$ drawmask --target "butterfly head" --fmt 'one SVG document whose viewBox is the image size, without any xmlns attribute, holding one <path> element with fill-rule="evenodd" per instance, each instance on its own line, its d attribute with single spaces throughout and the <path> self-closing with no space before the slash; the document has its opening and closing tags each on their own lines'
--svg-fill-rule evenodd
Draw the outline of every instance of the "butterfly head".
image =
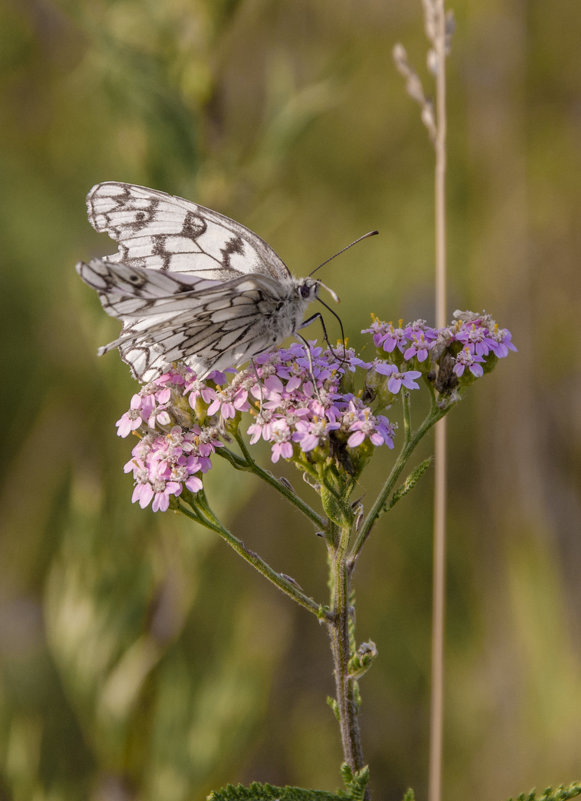
<svg viewBox="0 0 581 801">
<path fill-rule="evenodd" d="M 297 291 L 301 299 L 308 303 L 309 303 L 317 298 L 320 282 L 312 278 L 308 277 L 301 280 L 298 284 Z"/>
<path fill-rule="evenodd" d="M 308 303 L 318 298 L 319 289 L 322 287 L 330 294 L 334 301 L 338 303 L 339 299 L 335 292 L 319 280 L 308 277 L 307 278 L 301 279 L 297 286 L 297 291 L 302 300 Z"/>
</svg>

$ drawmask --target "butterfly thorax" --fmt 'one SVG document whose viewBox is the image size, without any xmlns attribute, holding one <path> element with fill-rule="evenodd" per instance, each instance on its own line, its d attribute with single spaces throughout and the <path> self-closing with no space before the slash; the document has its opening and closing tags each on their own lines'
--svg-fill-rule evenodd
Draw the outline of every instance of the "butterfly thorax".
<svg viewBox="0 0 581 801">
<path fill-rule="evenodd" d="M 306 308 L 317 296 L 319 285 L 317 281 L 311 278 L 297 278 L 291 277 L 287 280 L 275 282 L 266 281 L 262 278 L 259 293 L 262 296 L 258 304 L 266 336 L 270 345 L 279 345 L 283 339 L 296 333 L 303 323 Z"/>
</svg>

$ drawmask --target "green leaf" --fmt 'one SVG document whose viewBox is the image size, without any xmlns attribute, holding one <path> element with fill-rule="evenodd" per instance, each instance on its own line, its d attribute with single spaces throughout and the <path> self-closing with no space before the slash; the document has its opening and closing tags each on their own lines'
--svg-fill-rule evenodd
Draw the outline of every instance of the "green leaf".
<svg viewBox="0 0 581 801">
<path fill-rule="evenodd" d="M 347 763 L 343 763 L 341 770 L 342 777 L 348 791 L 347 798 L 351 801 L 363 801 L 367 785 L 369 781 L 369 769 L 367 765 L 362 768 L 354 774 L 351 768 Z"/>
<path fill-rule="evenodd" d="M 355 653 L 350 657 L 348 664 L 348 673 L 351 678 L 359 679 L 366 673 L 377 656 L 377 648 L 374 641 L 370 640 L 361 644 Z"/>
<path fill-rule="evenodd" d="M 328 705 L 332 711 L 338 722 L 340 720 L 339 709 L 338 704 L 336 699 L 328 695 L 326 700 Z"/>
<path fill-rule="evenodd" d="M 577 796 L 581 795 L 581 783 L 577 781 L 566 786 L 561 784 L 556 788 L 547 787 L 541 795 L 537 795 L 534 789 L 527 793 L 522 793 L 517 797 L 516 801 L 566 801 Z M 514 801 L 511 797 L 508 801 Z"/>
<path fill-rule="evenodd" d="M 419 464 L 408 476 L 400 487 L 392 495 L 386 507 L 386 511 L 390 511 L 400 499 L 410 492 L 424 473 L 430 466 L 432 462 L 432 457 L 429 457 Z"/>
<path fill-rule="evenodd" d="M 230 785 L 213 792 L 207 797 L 207 801 L 351 801 L 355 801 L 355 796 L 348 795 L 342 792 L 334 793 L 326 791 L 287 786 L 283 787 L 278 787 L 267 784 L 253 782 L 250 786 L 236 785 Z"/>
<path fill-rule="evenodd" d="M 349 503 L 345 499 L 346 495 L 340 497 L 333 491 L 322 483 L 320 491 L 321 502 L 325 513 L 330 520 L 340 527 L 346 526 L 350 526 L 353 520 L 353 514 Z"/>
</svg>

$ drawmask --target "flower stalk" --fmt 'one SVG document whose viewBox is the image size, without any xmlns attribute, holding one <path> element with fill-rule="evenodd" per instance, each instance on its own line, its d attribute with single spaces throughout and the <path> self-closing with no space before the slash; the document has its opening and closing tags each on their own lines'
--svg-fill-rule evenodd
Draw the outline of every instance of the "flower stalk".
<svg viewBox="0 0 581 801">
<path fill-rule="evenodd" d="M 240 432 L 237 430 L 235 434 L 235 438 L 243 454 L 244 460 L 244 467 L 242 468 L 252 472 L 259 478 L 271 486 L 308 518 L 313 522 L 318 529 L 324 529 L 327 524 L 326 519 L 320 515 L 314 510 L 296 493 L 286 484 L 282 482 L 270 472 L 262 468 L 253 458 Z"/>
<path fill-rule="evenodd" d="M 351 594 L 350 584 L 352 571 L 348 563 L 348 548 L 351 530 L 346 526 L 340 529 L 337 546 L 331 550 L 329 562 L 330 570 L 329 580 L 332 599 L 332 613 L 327 622 L 330 639 L 336 691 L 335 706 L 340 732 L 344 761 L 354 774 L 364 768 L 364 761 L 358 717 L 359 707 L 356 690 L 356 680 L 349 673 L 349 663 L 353 655 L 351 631 L 353 614 L 349 601 Z"/>
<path fill-rule="evenodd" d="M 419 443 L 436 422 L 444 417 L 452 406 L 439 407 L 434 404 L 426 417 L 416 432 L 412 432 L 409 411 L 409 398 L 402 397 L 404 412 L 404 428 L 405 438 L 401 450 L 393 467 L 362 525 L 355 541 L 349 558 L 350 563 L 354 565 L 376 521 L 386 509 L 391 495 L 400 476 L 408 462 L 411 455 Z"/>
<path fill-rule="evenodd" d="M 302 607 L 320 619 L 330 619 L 331 615 L 323 606 L 305 594 L 293 580 L 275 570 L 261 557 L 256 553 L 248 548 L 244 543 L 221 524 L 208 505 L 204 493 L 200 491 L 195 499 L 187 503 L 185 498 L 179 498 L 176 503 L 176 510 L 198 523 L 214 531 L 240 556 L 276 587 Z"/>
<path fill-rule="evenodd" d="M 411 491 L 432 460 L 424 460 L 399 482 L 419 442 L 460 400 L 464 391 L 514 349 L 509 332 L 500 328 L 489 315 L 458 311 L 451 325 L 436 330 L 422 321 L 397 326 L 374 319 L 368 330 L 376 350 L 374 358 L 366 362 L 351 349 L 340 349 L 341 355 L 311 344 L 309 355 L 302 344 L 255 357 L 252 368 L 213 373 L 201 380 L 185 365 L 177 365 L 133 396 L 129 410 L 117 422 L 119 436 L 135 435 L 139 439 L 125 468 L 134 478 L 133 501 L 159 512 L 171 508 L 216 533 L 243 559 L 283 593 L 326 625 L 329 635 L 336 695 L 331 704 L 337 718 L 343 753 L 343 776 L 350 798 L 369 799 L 368 772 L 363 753 L 358 716 L 360 704 L 359 681 L 378 654 L 373 641 L 357 645 L 355 638 L 355 597 L 352 585 L 355 565 L 379 517 Z M 277 570 L 232 533 L 213 512 L 205 492 L 205 476 L 211 469 L 214 456 L 222 456 L 234 469 L 250 472 L 285 498 L 326 541 L 329 567 L 329 600 L 325 605 L 304 592 L 297 580 Z M 351 498 L 377 447 L 393 448 L 398 428 L 384 415 L 401 399 L 402 446 L 382 487 L 366 514 L 362 503 Z M 261 466 L 253 453 L 259 441 L 268 445 L 273 465 L 282 459 L 292 463 L 318 498 L 320 512 L 297 493 L 287 481 Z M 430 409 L 416 430 L 412 420 L 412 399 L 423 386 L 430 399 Z"/>
</svg>

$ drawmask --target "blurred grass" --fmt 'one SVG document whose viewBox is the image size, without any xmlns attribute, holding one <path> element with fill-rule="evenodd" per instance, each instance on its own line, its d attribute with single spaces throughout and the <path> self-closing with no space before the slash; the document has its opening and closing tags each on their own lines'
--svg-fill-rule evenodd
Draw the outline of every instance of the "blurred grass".
<svg viewBox="0 0 581 801">
<path fill-rule="evenodd" d="M 134 391 L 131 379 L 115 355 L 97 361 L 94 350 L 117 330 L 71 269 L 77 259 L 111 251 L 87 224 L 83 196 L 97 180 L 130 180 L 198 200 L 238 219 L 264 236 L 299 276 L 363 232 L 377 226 L 382 234 L 326 267 L 325 280 L 341 294 L 343 324 L 356 345 L 372 311 L 386 318 L 432 318 L 432 157 L 415 110 L 391 64 L 391 46 L 402 39 L 419 68 L 425 59 L 420 4 L 338 1 L 281 3 L 252 0 L 86 3 L 7 0 L 0 9 L 0 145 L 1 328 L 4 364 L 0 587 L 0 800 L 195 799 L 221 784 L 254 779 L 334 788 L 338 783 L 339 742 L 323 696 L 333 688 L 322 629 L 274 593 L 209 535 L 174 517 L 131 508 L 129 479 L 121 473 L 129 447 L 115 437 L 113 425 Z M 459 0 L 453 5 L 459 23 L 450 61 L 450 306 L 485 308 L 511 329 L 520 351 L 473 392 L 450 421 L 450 523 L 445 796 L 501 798 L 575 778 L 581 770 L 580 465 L 578 318 L 580 303 L 580 8 L 565 1 L 488 4 Z M 381 658 L 362 684 L 365 746 L 378 798 L 397 799 L 410 784 L 424 795 L 428 706 L 431 494 L 427 481 L 380 526 L 359 567 L 359 635 L 377 641 Z M 210 496 L 235 532 L 315 595 L 322 595 L 325 555 L 292 512 L 222 467 L 210 482 Z M 368 476 L 368 499 L 389 461 L 380 456 Z"/>
</svg>

